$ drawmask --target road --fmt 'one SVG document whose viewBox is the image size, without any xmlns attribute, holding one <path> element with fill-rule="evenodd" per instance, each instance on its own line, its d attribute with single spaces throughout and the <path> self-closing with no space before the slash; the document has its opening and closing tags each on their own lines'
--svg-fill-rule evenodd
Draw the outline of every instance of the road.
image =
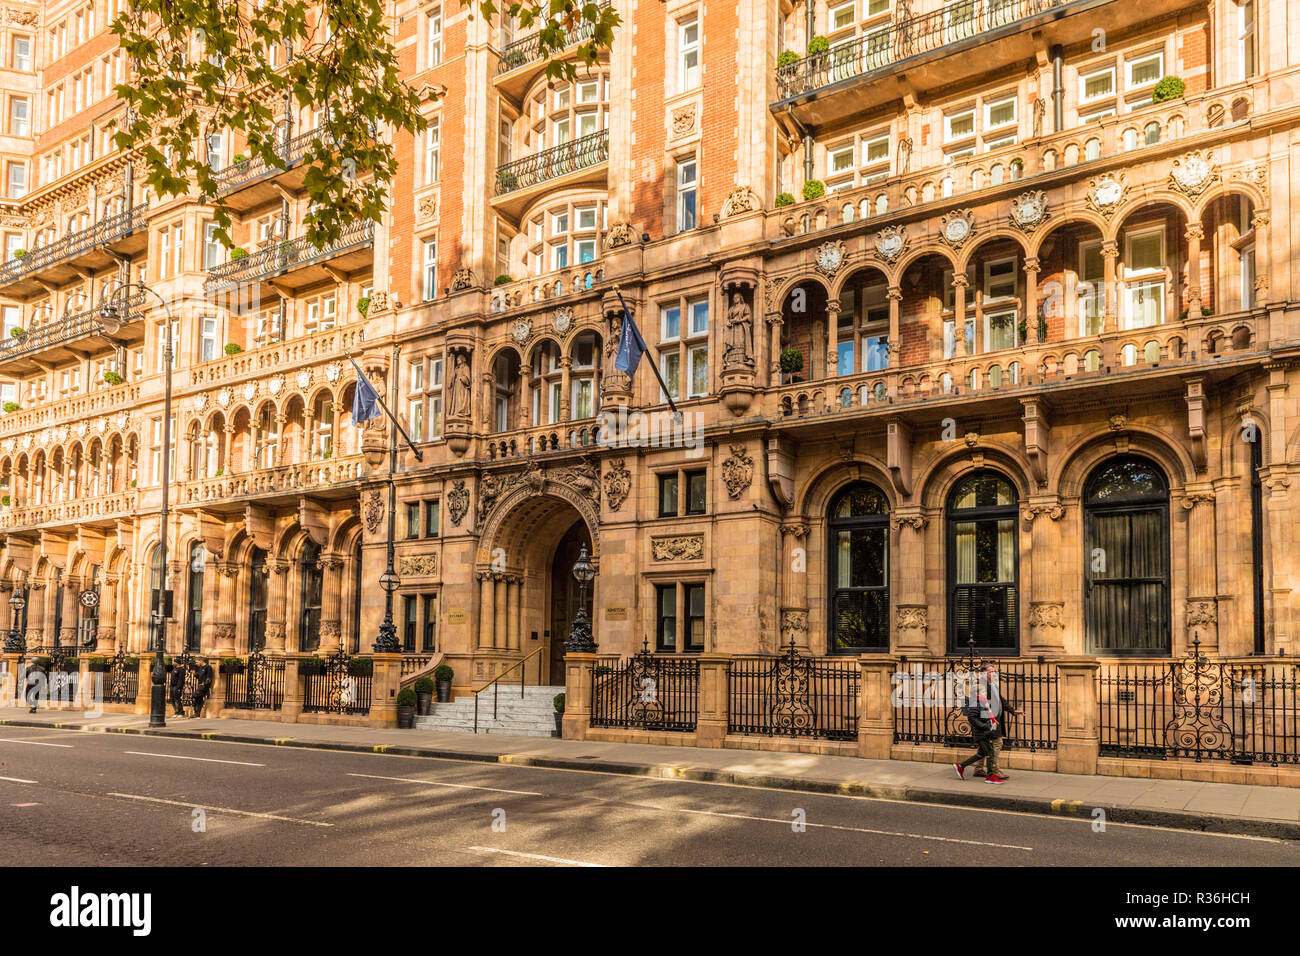
<svg viewBox="0 0 1300 956">
<path fill-rule="evenodd" d="M 1095 833 L 1091 820 L 645 778 L 604 773 L 157 737 L 5 727 L 0 728 L 0 865 L 469 865 L 473 866 L 656 865 L 1055 866 L 1296 865 L 1300 847 L 1288 842 L 1112 824 Z"/>
</svg>

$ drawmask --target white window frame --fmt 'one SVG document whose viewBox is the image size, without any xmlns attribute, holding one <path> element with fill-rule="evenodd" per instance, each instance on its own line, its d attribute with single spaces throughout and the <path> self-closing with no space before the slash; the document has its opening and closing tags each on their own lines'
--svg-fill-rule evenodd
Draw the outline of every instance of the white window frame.
<svg viewBox="0 0 1300 956">
<path fill-rule="evenodd" d="M 443 37 L 442 8 L 440 4 L 427 12 L 425 17 L 426 35 L 426 69 L 442 64 L 442 41 Z"/>
<path fill-rule="evenodd" d="M 427 239 L 422 241 L 422 247 L 423 253 L 422 257 L 423 271 L 422 292 L 424 301 L 431 301 L 436 297 L 437 287 L 437 244 L 436 239 Z"/>
<path fill-rule="evenodd" d="M 676 162 L 676 231 L 681 232 L 696 228 L 699 224 L 698 187 L 699 181 L 699 166 L 697 157 L 693 154 Z M 692 221 L 686 226 L 687 198 L 689 194 Z M 691 170 L 690 180 L 685 178 L 687 168 Z"/>
<path fill-rule="evenodd" d="M 1243 82 L 1259 74 L 1258 19 L 1258 5 L 1256 0 L 1248 0 L 1239 5 L 1237 13 L 1238 52 L 1240 63 L 1240 77 Z M 1247 21 L 1248 10 L 1252 14 Z"/>
<path fill-rule="evenodd" d="M 432 185 L 438 181 L 440 173 L 440 117 L 436 116 L 429 119 L 425 134 L 424 179 L 426 185 Z"/>
<path fill-rule="evenodd" d="M 701 63 L 700 58 L 700 20 L 698 14 L 692 13 L 677 21 L 678 62 L 677 91 L 682 92 L 698 88 L 700 84 Z"/>
<path fill-rule="evenodd" d="M 986 134 L 993 131 L 999 131 L 1013 129 L 1017 126 L 1019 120 L 1018 103 L 1018 97 L 1013 93 L 994 99 L 984 101 L 983 108 L 984 130 Z M 991 114 L 993 109 L 1007 105 L 1009 103 L 1012 107 L 1012 115 L 1009 120 L 996 124 L 992 123 Z"/>
<path fill-rule="evenodd" d="M 1088 72 L 1079 71 L 1079 103 L 1083 105 L 1102 102 L 1106 101 L 1115 97 L 1117 91 L 1116 70 L 1114 65 L 1094 69 Z M 1087 93 L 1087 81 L 1108 72 L 1110 76 L 1110 89 L 1104 93 L 1089 97 Z"/>
<path fill-rule="evenodd" d="M 1153 86 L 1165 75 L 1164 66 L 1164 49 L 1159 49 L 1125 60 L 1125 90 L 1132 90 L 1147 89 Z M 1133 81 L 1133 72 L 1135 67 L 1147 63 L 1154 59 L 1158 61 L 1158 66 L 1155 79 L 1139 83 Z"/>
<path fill-rule="evenodd" d="M 974 137 L 977 131 L 976 126 L 976 107 L 970 106 L 944 115 L 944 123 L 945 143 L 963 141 Z M 966 116 L 970 117 L 970 131 L 959 134 L 953 134 L 953 120 Z"/>
</svg>

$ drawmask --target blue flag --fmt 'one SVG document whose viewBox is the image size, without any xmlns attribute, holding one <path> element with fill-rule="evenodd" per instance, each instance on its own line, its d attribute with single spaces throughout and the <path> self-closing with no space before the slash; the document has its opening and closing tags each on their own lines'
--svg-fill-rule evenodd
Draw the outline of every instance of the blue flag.
<svg viewBox="0 0 1300 956">
<path fill-rule="evenodd" d="M 614 362 L 615 368 L 626 373 L 630 376 L 634 376 L 645 349 L 640 334 L 630 313 L 624 308 L 622 328 L 619 349 Z"/>
<path fill-rule="evenodd" d="M 352 409 L 353 424 L 358 424 L 378 417 L 381 413 L 379 396 L 367 377 L 353 359 L 349 356 L 357 375 L 357 381 Z"/>
</svg>

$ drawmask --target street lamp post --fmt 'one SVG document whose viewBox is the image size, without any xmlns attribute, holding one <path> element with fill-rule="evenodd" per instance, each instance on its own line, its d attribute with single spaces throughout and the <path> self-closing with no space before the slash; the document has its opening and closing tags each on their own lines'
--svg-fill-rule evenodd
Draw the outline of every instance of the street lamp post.
<svg viewBox="0 0 1300 956">
<path fill-rule="evenodd" d="M 372 648 L 375 653 L 397 653 L 400 649 L 397 639 L 393 614 L 394 608 L 394 594 L 400 585 L 400 579 L 395 571 L 395 477 L 397 450 L 397 426 L 394 420 L 388 429 L 389 433 L 388 511 L 387 520 L 387 557 L 386 570 L 379 580 L 380 586 L 385 592 L 385 617 L 380 627 L 378 637 Z M 397 362 L 398 348 L 394 347 L 391 377 L 393 408 L 397 406 Z"/>
<path fill-rule="evenodd" d="M 565 651 L 579 653 L 594 653 L 598 646 L 593 639 L 591 622 L 587 613 L 585 603 L 587 586 L 594 579 L 596 572 L 590 562 L 587 547 L 583 545 L 578 558 L 573 567 L 572 572 L 580 587 L 580 597 L 578 611 L 572 623 L 569 636 L 565 643 Z"/>
<path fill-rule="evenodd" d="M 4 649 L 6 653 L 19 654 L 24 654 L 26 649 L 25 640 L 21 633 L 19 625 L 22 613 L 26 606 L 26 602 L 16 585 L 14 591 L 8 602 L 11 612 L 11 627 L 6 639 Z"/>
<path fill-rule="evenodd" d="M 154 648 L 154 658 L 151 673 L 151 687 L 149 728 L 165 727 L 165 686 L 166 676 L 163 659 L 165 648 L 165 628 L 163 615 L 166 607 L 167 580 L 169 500 L 171 447 L 171 408 L 173 355 L 172 328 L 173 320 L 171 310 L 165 298 L 155 290 L 145 284 L 128 282 L 117 289 L 129 309 L 130 290 L 134 288 L 154 296 L 162 304 L 165 316 L 164 363 L 164 396 L 161 473 L 162 489 L 159 538 L 160 586 L 157 605 L 150 609 L 151 643 Z M 118 328 L 125 317 L 112 302 L 106 302 L 100 309 L 101 323 L 110 329 Z"/>
</svg>

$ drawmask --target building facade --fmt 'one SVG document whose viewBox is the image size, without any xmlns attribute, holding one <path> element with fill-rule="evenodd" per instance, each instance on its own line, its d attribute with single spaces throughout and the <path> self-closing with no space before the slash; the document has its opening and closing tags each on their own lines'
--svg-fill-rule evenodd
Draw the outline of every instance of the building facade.
<svg viewBox="0 0 1300 956">
<path fill-rule="evenodd" d="M 812 654 L 1178 657 L 1194 645 L 1227 657 L 1295 652 L 1300 388 L 1300 304 L 1291 249 L 1300 221 L 1290 204 L 1300 147 L 1300 4 L 1293 0 L 1157 0 L 1151 9 L 1100 0 L 806 0 L 802 3 L 614 0 L 623 22 L 608 53 L 571 83 L 547 80 L 535 36 L 471 15 L 455 1 L 389 4 L 406 78 L 423 94 L 429 130 L 397 139 L 401 167 L 384 221 L 357 224 L 326 250 L 305 243 L 302 153 L 316 118 L 292 109 L 284 119 L 286 170 L 243 158 L 238 131 L 215 132 L 203 146 L 236 217 L 234 251 L 217 244 L 201 196 L 158 200 L 105 133 L 127 65 L 106 28 L 115 6 L 97 2 L 7 3 L 0 33 L 4 98 L 0 369 L 6 412 L 0 419 L 0 586 L 28 595 L 20 620 L 0 601 L 0 630 L 24 630 L 29 647 L 96 639 L 96 653 L 147 648 L 149 594 L 166 580 L 174 595 L 167 645 L 222 655 L 369 651 L 385 611 L 389 457 L 383 421 L 353 425 L 354 356 L 412 436 L 396 457 L 396 625 L 407 654 L 443 654 L 467 687 L 536 657 L 539 682 L 560 684 L 564 641 L 582 598 L 570 570 L 584 545 L 599 572 L 586 596 L 601 654 L 767 654 L 792 644 Z M 140 295 L 111 323 L 98 306 L 123 281 L 144 282 L 168 299 L 176 353 L 170 473 L 162 466 L 164 307 Z M 616 369 L 625 302 L 663 379 Z M 167 568 L 156 559 L 163 483 L 174 507 Z"/>
</svg>

